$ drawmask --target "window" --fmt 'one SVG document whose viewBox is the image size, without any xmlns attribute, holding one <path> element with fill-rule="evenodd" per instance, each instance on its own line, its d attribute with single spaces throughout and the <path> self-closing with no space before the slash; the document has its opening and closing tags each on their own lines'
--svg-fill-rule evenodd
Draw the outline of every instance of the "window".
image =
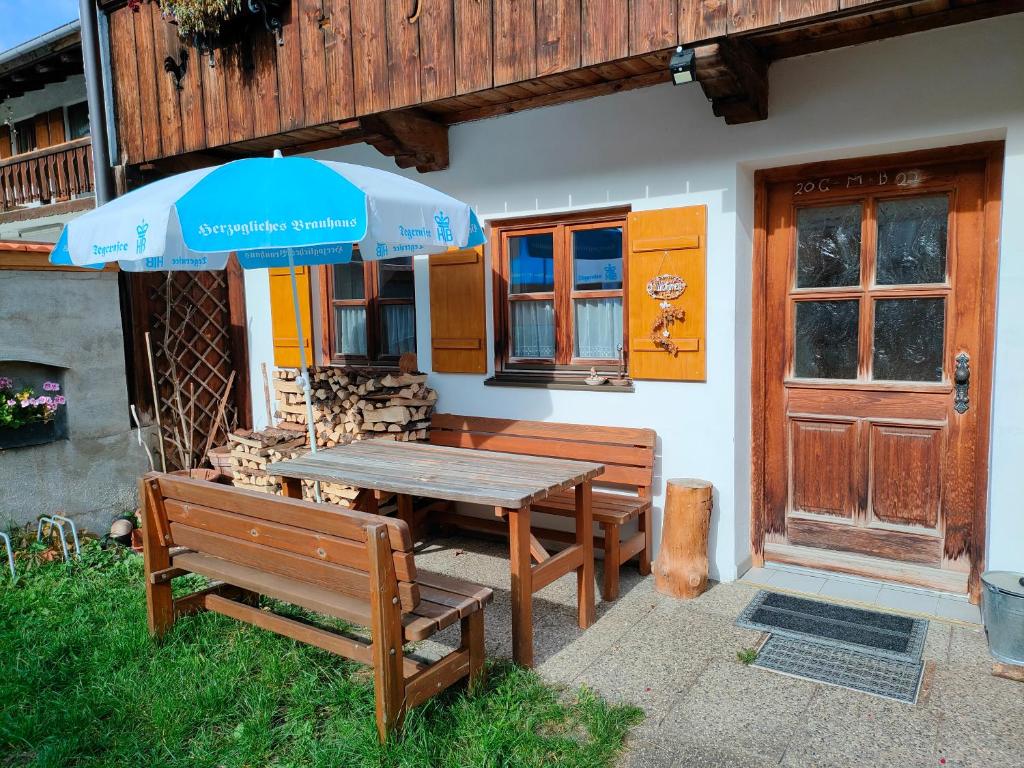
<svg viewBox="0 0 1024 768">
<path fill-rule="evenodd" d="M 578 378 L 592 367 L 615 372 L 623 353 L 624 324 L 625 240 L 625 210 L 561 218 L 495 224 L 495 241 L 498 246 L 495 262 L 499 277 L 496 309 L 502 367 L 505 372 L 549 371 L 567 379 Z"/>
<path fill-rule="evenodd" d="M 35 119 L 31 118 L 17 122 L 14 126 L 15 140 L 15 154 L 20 154 L 32 151 L 36 148 L 36 136 Z"/>
<path fill-rule="evenodd" d="M 356 249 L 351 262 L 332 266 L 324 271 L 328 278 L 329 311 L 328 322 L 331 361 L 336 364 L 395 366 L 401 354 L 416 351 L 413 263 L 411 257 L 369 262 L 364 262 Z"/>
<path fill-rule="evenodd" d="M 67 107 L 68 141 L 84 137 L 90 135 L 90 127 L 87 102 L 82 102 L 74 104 Z"/>
</svg>

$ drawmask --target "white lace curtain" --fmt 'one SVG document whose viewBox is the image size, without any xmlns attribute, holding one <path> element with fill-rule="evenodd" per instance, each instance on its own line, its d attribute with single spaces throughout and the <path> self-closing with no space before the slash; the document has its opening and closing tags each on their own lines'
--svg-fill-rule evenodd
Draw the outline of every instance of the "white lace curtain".
<svg viewBox="0 0 1024 768">
<path fill-rule="evenodd" d="M 381 356 L 397 356 L 407 352 L 415 352 L 415 306 L 410 304 L 390 304 L 381 306 L 381 317 L 382 323 Z"/>
<path fill-rule="evenodd" d="M 618 349 L 623 340 L 622 298 L 575 299 L 575 329 L 574 356 L 579 358 L 600 359 L 617 359 L 619 355 Z M 552 301 L 512 301 L 511 306 L 512 338 L 512 356 L 523 358 L 553 358 L 556 352 L 555 343 L 554 309 Z"/>
</svg>

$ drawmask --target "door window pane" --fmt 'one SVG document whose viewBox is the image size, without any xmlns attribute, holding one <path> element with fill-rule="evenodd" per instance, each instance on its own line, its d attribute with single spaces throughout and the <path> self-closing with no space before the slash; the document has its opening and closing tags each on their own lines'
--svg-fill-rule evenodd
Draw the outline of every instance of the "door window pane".
<svg viewBox="0 0 1024 768">
<path fill-rule="evenodd" d="M 363 264 L 358 252 L 354 250 L 351 262 L 347 263 L 334 265 L 333 269 L 334 279 L 334 300 L 360 300 L 365 298 Z"/>
<path fill-rule="evenodd" d="M 377 267 L 379 280 L 379 297 L 384 298 L 414 298 L 414 277 L 412 256 L 378 261 Z"/>
<path fill-rule="evenodd" d="M 574 304 L 575 311 L 574 320 L 574 357 L 594 359 L 618 359 L 623 333 L 622 298 L 606 298 L 604 299 L 575 299 Z"/>
<path fill-rule="evenodd" d="M 934 382 L 942 380 L 942 368 L 945 312 L 945 300 L 941 298 L 921 298 L 917 299 L 888 299 L 876 301 L 874 323 L 873 378 L 879 380 Z"/>
<path fill-rule="evenodd" d="M 820 288 L 859 285 L 860 281 L 861 225 L 861 204 L 852 204 L 837 206 L 805 208 L 797 210 L 797 288 Z"/>
<path fill-rule="evenodd" d="M 522 358 L 553 358 L 555 353 L 554 309 L 552 301 L 515 301 L 511 303 L 512 356 Z"/>
<path fill-rule="evenodd" d="M 354 307 L 342 306 L 335 308 L 335 342 L 337 354 L 351 356 L 367 356 L 366 312 L 364 307 Z"/>
<path fill-rule="evenodd" d="M 623 255 L 622 230 L 619 226 L 599 229 L 579 230 L 572 233 L 574 284 L 575 290 L 618 290 L 622 288 L 622 261 Z"/>
<path fill-rule="evenodd" d="M 530 235 L 509 237 L 508 242 L 510 273 L 510 285 L 509 290 L 510 294 L 545 292 L 553 291 L 554 284 L 554 251 L 553 236 L 550 232 Z"/>
<path fill-rule="evenodd" d="M 413 305 L 407 304 L 386 304 L 380 306 L 381 336 L 381 355 L 387 357 L 397 357 L 407 352 L 415 352 L 415 309 Z"/>
<path fill-rule="evenodd" d="M 795 320 L 795 376 L 803 378 L 856 379 L 858 363 L 858 332 L 859 302 L 855 300 L 835 301 L 802 301 L 796 303 Z"/>
<path fill-rule="evenodd" d="M 946 195 L 880 201 L 877 207 L 878 231 L 876 283 L 881 285 L 935 283 L 945 282 L 946 272 L 948 199 Z"/>
</svg>

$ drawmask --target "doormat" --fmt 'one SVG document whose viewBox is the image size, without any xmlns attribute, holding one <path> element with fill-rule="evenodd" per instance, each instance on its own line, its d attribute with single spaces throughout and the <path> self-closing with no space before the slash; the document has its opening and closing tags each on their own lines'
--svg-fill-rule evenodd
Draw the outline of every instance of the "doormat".
<svg viewBox="0 0 1024 768">
<path fill-rule="evenodd" d="M 921 659 L 928 628 L 928 620 L 850 607 L 784 594 L 761 590 L 737 619 L 738 626 L 853 651 L 883 659 L 906 662 L 916 662 Z"/>
<path fill-rule="evenodd" d="M 752 666 L 758 667 L 789 676 L 806 679 L 829 685 L 842 687 L 909 704 L 915 704 L 920 690 L 924 665 L 921 661 L 908 662 L 885 658 L 828 643 L 772 634 L 764 644 Z"/>
</svg>

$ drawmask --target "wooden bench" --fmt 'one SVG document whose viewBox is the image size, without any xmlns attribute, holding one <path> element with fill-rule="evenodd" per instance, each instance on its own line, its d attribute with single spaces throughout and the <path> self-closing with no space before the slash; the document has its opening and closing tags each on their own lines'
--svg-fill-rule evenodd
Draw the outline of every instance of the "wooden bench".
<svg viewBox="0 0 1024 768">
<path fill-rule="evenodd" d="M 655 456 L 656 434 L 653 430 L 476 417 L 448 414 L 433 414 L 429 442 L 447 446 L 599 462 L 605 465 L 605 472 L 594 480 L 596 486 L 603 486 L 620 492 L 594 490 L 592 499 L 594 520 L 601 525 L 602 535 L 596 536 L 594 546 L 604 550 L 602 594 L 606 601 L 619 597 L 619 567 L 633 557 L 638 557 L 640 574 L 649 575 L 651 567 L 651 500 Z M 571 489 L 532 504 L 533 511 L 565 517 L 574 517 L 575 497 Z M 454 512 L 450 508 L 431 519 L 465 528 L 500 533 L 500 528 Z M 575 541 L 572 533 L 534 527 L 535 538 L 568 543 Z M 622 527 L 637 519 L 638 531 L 623 542 Z"/>
<path fill-rule="evenodd" d="M 181 615 L 203 610 L 214 611 L 373 666 L 377 725 L 382 742 L 389 732 L 400 728 L 406 711 L 464 678 L 471 683 L 481 677 L 484 660 L 483 607 L 492 600 L 492 590 L 445 576 L 424 573 L 416 569 L 410 532 L 404 521 L 152 472 L 141 479 L 145 573 L 149 627 L 154 636 L 162 636 Z M 371 629 L 371 643 L 259 609 L 257 596 L 264 595 Z M 403 643 L 422 640 L 457 622 L 461 622 L 461 647 L 434 663 L 421 663 L 403 654 Z M 223 583 L 175 600 L 171 594 L 171 578 L 193 572 Z"/>
</svg>

